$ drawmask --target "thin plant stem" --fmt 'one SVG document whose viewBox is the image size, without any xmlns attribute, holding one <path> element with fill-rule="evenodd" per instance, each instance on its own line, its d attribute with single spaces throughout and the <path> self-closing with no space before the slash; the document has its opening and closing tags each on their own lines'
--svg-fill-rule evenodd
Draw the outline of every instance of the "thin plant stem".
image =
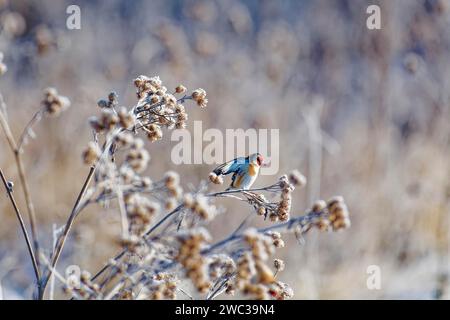
<svg viewBox="0 0 450 320">
<path fill-rule="evenodd" d="M 205 195 L 211 197 L 218 196 L 226 195 L 230 194 L 246 192 L 263 191 L 271 191 L 271 188 L 274 186 L 268 186 L 270 187 L 265 187 L 249 189 L 232 189 L 219 192 L 209 193 Z"/>
<path fill-rule="evenodd" d="M 67 221 L 63 232 L 57 243 L 51 262 L 51 268 L 49 272 L 49 275 L 44 278 L 43 281 L 41 293 L 42 297 L 43 297 L 47 285 L 53 269 L 55 269 L 65 243 L 78 212 L 78 207 L 83 197 L 94 174 L 95 170 L 95 166 L 92 166 L 87 177 L 86 178 L 82 188 L 73 207 L 70 215 Z"/>
<path fill-rule="evenodd" d="M 126 211 L 125 203 L 123 197 L 123 193 L 121 188 L 120 185 L 116 185 L 117 201 L 118 199 L 120 217 L 121 221 L 122 233 L 122 238 L 125 239 L 129 239 L 129 224 Z"/>
<path fill-rule="evenodd" d="M 43 109 L 37 111 L 27 124 L 21 134 L 17 144 L 17 148 L 20 152 L 27 138 L 30 134 L 30 132 L 35 124 L 41 120 L 43 113 Z"/>
<path fill-rule="evenodd" d="M 17 217 L 23 233 L 27 246 L 32 263 L 36 278 L 37 284 L 40 292 L 41 290 L 40 275 L 36 257 L 32 245 L 31 241 L 29 236 L 23 219 L 13 195 L 12 187 L 8 183 L 0 167 L 0 174 L 1 178 L 11 202 Z"/>
<path fill-rule="evenodd" d="M 9 145 L 14 154 L 14 156 L 17 168 L 25 199 L 28 214 L 30 223 L 32 240 L 33 245 L 36 256 L 37 270 L 39 277 L 39 283 L 41 277 L 40 270 L 39 249 L 39 245 L 37 233 L 35 213 L 34 207 L 31 198 L 28 185 L 26 178 L 24 166 L 21 157 L 20 149 L 17 144 L 13 136 L 7 120 L 6 116 L 2 110 L 6 110 L 6 105 L 4 101 L 3 97 L 0 93 L 0 103 L 2 107 L 0 111 L 0 124 L 3 130 Z"/>
<path fill-rule="evenodd" d="M 167 214 L 153 226 L 145 233 L 143 237 L 146 238 L 158 228 L 166 221 L 178 212 L 185 206 L 181 204 L 177 207 Z M 94 281 L 102 274 L 112 266 L 108 264 L 107 264 L 92 277 L 91 280 Z M 127 251 L 128 250 L 124 249 L 112 259 L 116 261 L 122 257 L 124 256 Z"/>
<path fill-rule="evenodd" d="M 54 296 L 55 280 L 55 273 L 52 273 L 50 281 L 50 289 L 49 298 L 50 300 L 54 300 Z M 55 247 L 57 242 L 57 236 L 58 232 L 56 224 L 53 224 L 52 227 L 52 237 L 53 241 L 52 245 L 53 251 Z"/>
<path fill-rule="evenodd" d="M 270 191 L 275 186 L 271 185 L 271 186 L 246 190 L 242 189 L 236 189 L 228 190 L 220 192 L 205 194 L 209 197 L 222 196 L 231 196 L 232 194 L 245 192 L 260 191 Z M 183 204 L 181 204 L 166 215 L 153 226 L 144 234 L 144 238 L 146 238 L 158 228 L 166 221 L 178 212 L 184 207 Z M 111 267 L 111 264 L 106 264 L 103 268 L 98 271 L 91 279 L 91 281 L 95 281 L 98 277 Z M 116 261 L 125 255 L 127 251 L 125 248 L 112 259 Z M 233 236 L 239 236 L 235 233 L 240 230 L 238 228 L 233 234 Z M 245 224 L 246 219 L 243 223 Z"/>
<path fill-rule="evenodd" d="M 40 266 L 39 247 L 38 237 L 37 236 L 36 217 L 33 203 L 32 202 L 28 184 L 26 177 L 24 166 L 21 157 L 20 152 L 17 148 L 16 150 L 14 150 L 15 159 L 18 170 L 19 178 L 22 186 L 26 204 L 27 209 L 29 217 L 34 249 L 36 251 L 37 257 L 36 255 L 38 266 Z"/>
<path fill-rule="evenodd" d="M 79 193 L 75 203 L 70 214 L 66 223 L 65 223 L 63 232 L 58 241 L 53 253 L 53 256 L 51 262 L 51 267 L 48 275 L 41 281 L 43 282 L 42 286 L 41 297 L 45 294 L 45 289 L 52 274 L 52 270 L 56 269 L 56 266 L 59 259 L 67 238 L 71 229 L 76 218 L 80 212 L 79 207 L 82 200 L 95 173 L 97 166 L 101 159 L 107 155 L 110 147 L 114 140 L 117 135 L 123 131 L 123 129 L 120 129 L 112 134 L 112 138 L 108 139 L 105 143 L 103 152 L 99 160 L 91 167 L 87 176 Z M 80 206 L 85 208 L 85 202 Z"/>
</svg>

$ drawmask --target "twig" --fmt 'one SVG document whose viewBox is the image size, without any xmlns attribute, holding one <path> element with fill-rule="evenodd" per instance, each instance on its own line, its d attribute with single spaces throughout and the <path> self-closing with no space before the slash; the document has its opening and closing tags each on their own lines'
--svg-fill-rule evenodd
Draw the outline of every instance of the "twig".
<svg viewBox="0 0 450 320">
<path fill-rule="evenodd" d="M 58 230 L 56 224 L 53 224 L 52 227 L 52 239 L 53 241 L 52 246 L 52 250 L 54 250 L 57 242 L 58 236 Z M 54 300 L 54 296 L 55 278 L 54 273 L 52 273 L 50 281 L 50 289 L 49 298 L 50 300 Z"/>
<path fill-rule="evenodd" d="M 30 257 L 32 261 L 33 267 L 35 273 L 37 284 L 40 293 L 41 287 L 39 270 L 35 254 L 23 219 L 16 202 L 12 193 L 12 187 L 8 183 L 0 167 L 0 175 L 5 188 L 13 206 L 15 212 L 20 224 L 26 242 Z"/>
<path fill-rule="evenodd" d="M 225 286 L 228 280 L 228 278 L 227 278 L 222 281 L 222 282 L 215 291 L 210 294 L 206 299 L 207 300 L 212 300 L 219 295 L 225 290 Z"/>
<path fill-rule="evenodd" d="M 123 191 L 119 183 L 116 183 L 115 178 L 113 182 L 114 183 L 119 209 L 121 223 L 122 233 L 122 238 L 125 239 L 129 239 L 129 226 L 126 208 L 123 196 L 124 197 Z"/>
<path fill-rule="evenodd" d="M 146 238 L 158 228 L 166 221 L 178 212 L 185 206 L 181 204 L 173 210 L 167 214 L 153 226 L 145 233 L 143 237 Z M 111 267 L 112 266 L 108 263 L 91 278 L 91 281 L 95 281 L 98 277 Z M 123 256 L 124 256 L 128 249 L 124 249 L 118 254 L 113 258 L 113 261 L 117 261 L 119 259 Z"/>
<path fill-rule="evenodd" d="M 53 275 L 60 281 L 67 286 L 68 284 L 67 280 L 55 269 L 52 267 L 50 263 L 44 255 L 42 255 L 42 260 L 45 265 L 52 271 L 52 275 Z M 79 284 L 82 285 L 83 285 L 87 291 L 93 292 L 92 291 L 89 287 L 88 287 L 81 283 Z M 76 298 L 81 298 L 81 296 L 77 293 L 74 291 L 72 294 L 76 296 Z"/>
<path fill-rule="evenodd" d="M 76 217 L 78 212 L 78 206 L 87 189 L 95 171 L 95 166 L 92 166 L 90 169 L 88 176 L 87 176 L 79 194 L 67 222 L 66 222 L 64 230 L 62 234 L 57 243 L 53 256 L 51 263 L 51 268 L 48 275 L 43 279 L 41 295 L 43 297 L 47 285 L 53 269 L 55 269 L 58 261 L 66 240 Z"/>
<path fill-rule="evenodd" d="M 242 230 L 242 229 L 248 221 L 254 214 L 253 212 L 250 212 L 244 219 L 241 223 L 232 233 L 232 235 L 234 235 L 238 234 L 238 232 Z"/>
<path fill-rule="evenodd" d="M 41 297 L 43 297 L 47 285 L 53 269 L 55 269 L 63 248 L 72 226 L 76 218 L 80 212 L 79 208 L 82 199 L 86 192 L 95 172 L 98 165 L 103 158 L 109 155 L 110 147 L 114 141 L 115 137 L 123 131 L 124 129 L 121 128 L 112 133 L 111 136 L 105 143 L 102 155 L 100 157 L 95 164 L 91 167 L 89 172 L 79 193 L 76 201 L 65 225 L 64 230 L 61 236 L 58 241 L 57 245 L 55 249 L 51 263 L 52 269 L 50 269 L 48 275 L 42 280 L 43 284 L 41 293 Z M 83 208 L 85 207 L 86 203 L 84 203 L 80 206 Z"/>
<path fill-rule="evenodd" d="M 192 296 L 183 289 L 181 288 L 177 288 L 177 290 L 178 290 L 188 297 L 190 300 L 194 300 Z"/>
<path fill-rule="evenodd" d="M 265 191 L 273 191 L 273 190 L 276 185 L 277 184 L 269 186 L 260 188 L 246 189 L 235 189 L 227 190 L 219 192 L 209 193 L 205 195 L 210 197 L 219 196 L 236 193 L 246 192 Z"/>
<path fill-rule="evenodd" d="M 295 225 L 304 224 L 309 221 L 315 218 L 322 217 L 325 213 L 323 212 L 310 212 L 305 215 L 294 218 L 286 222 L 279 223 L 265 228 L 262 228 L 255 230 L 259 233 L 265 233 L 269 231 L 281 229 L 285 229 L 289 230 Z M 215 243 L 201 251 L 201 255 L 207 255 L 215 250 L 223 247 L 229 243 L 233 241 L 241 240 L 245 237 L 242 233 L 237 235 L 232 235 L 220 241 Z M 178 261 L 172 261 L 162 265 L 159 269 L 155 270 L 155 273 L 158 273 L 169 270 L 173 268 L 178 265 Z"/>
<path fill-rule="evenodd" d="M 308 214 L 294 218 L 286 222 L 279 223 L 265 228 L 256 229 L 258 233 L 265 233 L 269 231 L 286 228 L 287 230 L 291 229 L 294 225 L 298 225 L 314 218 L 319 217 L 325 213 L 321 212 L 315 213 L 313 212 L 308 213 Z M 213 251 L 224 246 L 230 242 L 241 239 L 245 236 L 241 234 L 233 234 L 228 237 L 210 246 L 202 251 L 202 254 L 208 254 Z"/>
<path fill-rule="evenodd" d="M 37 255 L 36 257 L 37 261 L 38 267 L 40 266 L 40 262 L 39 253 L 40 252 L 36 224 L 36 218 L 34 207 L 32 202 L 28 184 L 25 173 L 25 170 L 21 158 L 19 150 L 15 150 L 14 153 L 17 166 L 18 170 L 19 177 L 22 186 L 30 222 L 31 231 L 31 235 L 33 240 L 34 249 Z M 40 274 L 40 269 L 38 269 L 38 270 Z"/>
<path fill-rule="evenodd" d="M 38 267 L 37 272 L 38 270 L 39 280 L 41 277 L 40 270 L 39 249 L 39 245 L 36 227 L 36 223 L 35 212 L 33 204 L 31 198 L 28 185 L 26 178 L 24 167 L 21 157 L 20 148 L 17 144 L 13 136 L 5 115 L 0 109 L 0 125 L 1 125 L 9 145 L 14 154 L 16 164 L 26 203 L 28 215 L 29 217 L 34 250 L 36 253 L 36 262 Z M 4 101 L 3 97 L 0 93 L 0 103 L 3 110 L 6 110 L 6 105 Z"/>
<path fill-rule="evenodd" d="M 29 136 L 33 126 L 42 119 L 43 111 L 43 109 L 39 109 L 33 116 L 25 127 L 21 134 L 17 144 L 17 148 L 20 152 L 22 149 L 22 147 L 26 141 L 27 137 Z"/>
<path fill-rule="evenodd" d="M 275 188 L 277 184 L 269 186 L 260 188 L 256 188 L 247 190 L 241 189 L 236 189 L 228 190 L 220 192 L 206 194 L 205 196 L 211 197 L 220 196 L 232 196 L 232 194 L 237 193 L 259 191 L 271 191 Z M 146 238 L 158 228 L 166 221 L 182 209 L 185 205 L 181 204 L 173 210 L 166 215 L 146 232 L 143 237 Z M 98 277 L 112 266 L 108 263 L 91 278 L 91 281 L 95 281 Z M 116 261 L 124 256 L 128 249 L 124 249 L 112 259 Z M 236 233 L 239 231 L 240 227 L 233 233 L 233 236 L 238 236 Z M 241 200 L 243 199 L 237 198 Z"/>
</svg>

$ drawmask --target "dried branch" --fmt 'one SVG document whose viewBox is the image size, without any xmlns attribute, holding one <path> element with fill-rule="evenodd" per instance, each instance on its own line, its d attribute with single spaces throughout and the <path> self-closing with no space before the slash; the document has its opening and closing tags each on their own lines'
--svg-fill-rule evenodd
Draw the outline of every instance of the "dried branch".
<svg viewBox="0 0 450 320">
<path fill-rule="evenodd" d="M 37 285 L 40 293 L 41 284 L 40 281 L 40 275 L 36 257 L 33 249 L 32 244 L 30 239 L 23 219 L 16 202 L 13 195 L 13 187 L 6 179 L 3 172 L 0 167 L 0 174 L 2 181 L 15 212 L 24 236 L 32 263 L 36 278 Z"/>
<path fill-rule="evenodd" d="M 9 145 L 14 155 L 17 168 L 25 199 L 30 224 L 34 250 L 36 254 L 37 271 L 40 279 L 40 272 L 39 249 L 39 244 L 36 225 L 35 210 L 32 202 L 28 184 L 26 178 L 25 171 L 21 156 L 20 148 L 17 144 L 13 136 L 5 115 L 2 110 L 6 110 L 6 105 L 4 101 L 3 97 L 0 93 L 0 103 L 2 107 L 0 111 L 0 124 L 3 130 Z"/>
</svg>

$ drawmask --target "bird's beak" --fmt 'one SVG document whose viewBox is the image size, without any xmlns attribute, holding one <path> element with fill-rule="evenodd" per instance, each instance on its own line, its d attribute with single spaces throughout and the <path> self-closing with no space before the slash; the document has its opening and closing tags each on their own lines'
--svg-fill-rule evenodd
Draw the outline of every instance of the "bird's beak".
<svg viewBox="0 0 450 320">
<path fill-rule="evenodd" d="M 270 167 L 270 161 L 268 162 L 263 162 L 261 165 L 261 167 Z"/>
</svg>

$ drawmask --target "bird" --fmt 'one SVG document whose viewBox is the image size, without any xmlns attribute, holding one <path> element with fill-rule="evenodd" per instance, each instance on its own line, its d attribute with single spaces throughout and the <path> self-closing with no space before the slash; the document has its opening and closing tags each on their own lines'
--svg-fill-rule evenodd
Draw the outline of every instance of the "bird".
<svg viewBox="0 0 450 320">
<path fill-rule="evenodd" d="M 255 153 L 245 157 L 239 157 L 223 164 L 214 169 L 211 174 L 210 177 L 213 182 L 211 175 L 216 178 L 223 175 L 227 175 L 233 173 L 231 184 L 226 190 L 241 189 L 246 190 L 250 189 L 253 184 L 256 180 L 258 176 L 260 168 L 263 164 L 264 159 L 260 153 Z"/>
</svg>

